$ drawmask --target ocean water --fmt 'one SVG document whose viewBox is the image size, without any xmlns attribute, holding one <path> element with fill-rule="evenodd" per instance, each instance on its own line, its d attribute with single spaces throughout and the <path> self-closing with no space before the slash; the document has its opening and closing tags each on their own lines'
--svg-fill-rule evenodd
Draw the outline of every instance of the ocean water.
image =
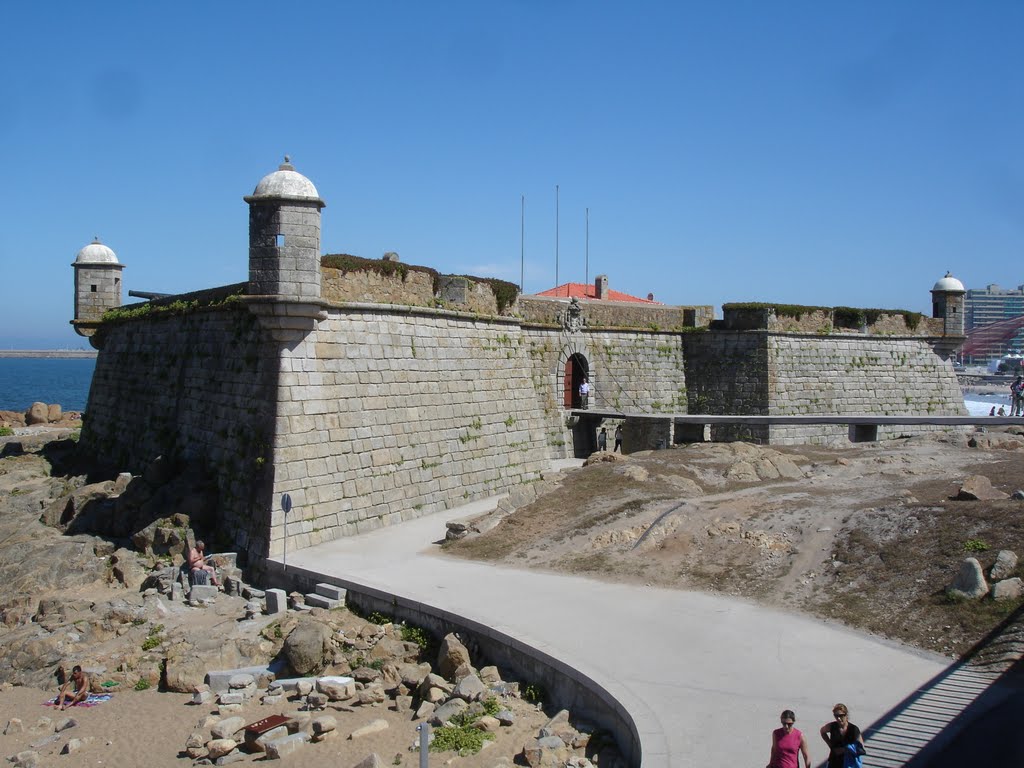
<svg viewBox="0 0 1024 768">
<path fill-rule="evenodd" d="M 84 411 L 88 398 L 89 389 L 96 363 L 95 358 L 0 358 L 0 410 L 25 411 L 35 402 L 40 401 L 49 404 L 60 404 L 65 411 Z"/>
</svg>

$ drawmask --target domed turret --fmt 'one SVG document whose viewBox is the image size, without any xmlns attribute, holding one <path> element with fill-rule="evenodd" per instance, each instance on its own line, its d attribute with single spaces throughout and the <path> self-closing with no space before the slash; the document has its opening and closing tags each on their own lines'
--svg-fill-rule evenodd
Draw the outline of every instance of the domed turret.
<svg viewBox="0 0 1024 768">
<path fill-rule="evenodd" d="M 72 265 L 75 273 L 75 306 L 74 321 L 76 332 L 84 336 L 91 336 L 95 329 L 84 326 L 79 326 L 78 323 L 93 323 L 99 321 L 105 312 L 122 304 L 122 295 L 121 272 L 124 267 L 119 261 L 113 250 L 101 243 L 98 237 L 78 252 Z"/>
<path fill-rule="evenodd" d="M 320 296 L 320 211 L 325 205 L 311 181 L 294 169 L 286 155 L 285 161 L 277 170 L 262 178 L 251 195 L 244 198 L 250 207 L 249 294 L 281 297 L 293 300 L 318 300 Z"/>
<path fill-rule="evenodd" d="M 251 198 L 266 198 L 299 200 L 320 201 L 319 195 L 313 183 L 307 178 L 296 171 L 290 163 L 290 158 L 286 155 L 285 160 L 276 171 L 272 172 L 261 179 L 252 193 Z"/>
<path fill-rule="evenodd" d="M 966 290 L 963 284 L 948 271 L 945 276 L 934 284 L 932 292 L 958 292 L 965 293 Z"/>
<path fill-rule="evenodd" d="M 948 271 L 943 278 L 936 282 L 932 290 L 933 317 L 944 319 L 944 336 L 965 336 L 964 299 L 966 291 L 962 283 Z"/>
<path fill-rule="evenodd" d="M 100 242 L 97 236 L 93 241 L 78 252 L 74 264 L 119 264 L 118 260 L 114 251 Z"/>
</svg>

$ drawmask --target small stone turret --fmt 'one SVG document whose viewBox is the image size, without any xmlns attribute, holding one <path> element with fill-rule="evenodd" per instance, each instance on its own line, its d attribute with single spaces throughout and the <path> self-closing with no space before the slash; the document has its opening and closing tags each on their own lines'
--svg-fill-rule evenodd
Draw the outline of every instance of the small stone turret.
<svg viewBox="0 0 1024 768">
<path fill-rule="evenodd" d="M 249 254 L 249 295 L 276 296 L 290 300 L 319 300 L 321 295 L 320 242 L 321 209 L 325 206 L 312 182 L 294 169 L 286 155 L 285 161 L 278 169 L 263 178 L 250 196 L 243 198 L 250 205 Z"/>
<path fill-rule="evenodd" d="M 122 304 L 122 293 L 121 272 L 124 267 L 110 248 L 102 244 L 97 236 L 91 243 L 80 250 L 72 264 L 75 276 L 75 303 L 73 324 L 77 333 L 83 336 L 92 336 L 95 331 L 90 325 L 99 321 L 105 312 Z"/>
<path fill-rule="evenodd" d="M 943 319 L 943 336 L 961 337 L 965 336 L 965 320 L 964 311 L 966 290 L 960 281 L 947 272 L 945 276 L 936 283 L 931 291 L 932 297 L 933 317 Z"/>
</svg>

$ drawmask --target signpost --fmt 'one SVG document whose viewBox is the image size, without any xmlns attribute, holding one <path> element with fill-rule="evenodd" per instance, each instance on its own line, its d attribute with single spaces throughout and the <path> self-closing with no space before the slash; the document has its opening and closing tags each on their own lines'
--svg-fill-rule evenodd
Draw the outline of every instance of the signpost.
<svg viewBox="0 0 1024 768">
<path fill-rule="evenodd" d="M 283 528 L 283 567 L 286 572 L 287 566 L 287 517 L 292 508 L 292 500 L 289 493 L 284 493 L 281 498 L 281 507 L 284 513 Z"/>
</svg>

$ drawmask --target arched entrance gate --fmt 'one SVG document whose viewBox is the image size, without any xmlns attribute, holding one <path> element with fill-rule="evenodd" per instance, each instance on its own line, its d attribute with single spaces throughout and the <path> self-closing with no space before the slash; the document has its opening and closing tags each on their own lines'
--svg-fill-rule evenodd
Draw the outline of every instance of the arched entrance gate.
<svg viewBox="0 0 1024 768">
<path fill-rule="evenodd" d="M 581 407 L 581 400 L 579 391 L 580 385 L 589 374 L 589 367 L 586 359 L 581 353 L 574 353 L 565 362 L 563 378 L 563 406 L 567 409 L 577 409 Z"/>
</svg>

